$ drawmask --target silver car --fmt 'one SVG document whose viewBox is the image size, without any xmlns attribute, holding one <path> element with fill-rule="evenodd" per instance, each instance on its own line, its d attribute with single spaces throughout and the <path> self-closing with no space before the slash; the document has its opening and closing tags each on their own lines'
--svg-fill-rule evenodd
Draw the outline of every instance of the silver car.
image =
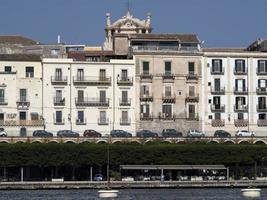
<svg viewBox="0 0 267 200">
<path fill-rule="evenodd" d="M 205 137 L 205 133 L 202 132 L 194 129 L 190 129 L 187 134 L 187 137 L 198 138 L 200 138 Z"/>
</svg>

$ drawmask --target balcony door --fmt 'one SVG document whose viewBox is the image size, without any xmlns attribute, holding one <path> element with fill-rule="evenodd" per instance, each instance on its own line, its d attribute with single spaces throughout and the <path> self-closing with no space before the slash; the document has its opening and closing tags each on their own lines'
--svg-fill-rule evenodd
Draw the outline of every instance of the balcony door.
<svg viewBox="0 0 267 200">
<path fill-rule="evenodd" d="M 5 90 L 4 89 L 0 89 L 0 103 L 6 102 L 5 101 Z"/>
<path fill-rule="evenodd" d="M 78 122 L 82 123 L 83 121 L 84 123 L 84 111 L 78 111 Z"/>
<path fill-rule="evenodd" d="M 128 79 L 128 71 L 126 70 L 121 70 L 121 80 L 123 81 L 127 81 Z"/>
<path fill-rule="evenodd" d="M 162 108 L 163 117 L 164 117 L 168 118 L 172 116 L 172 105 L 163 105 Z"/>
<path fill-rule="evenodd" d="M 165 86 L 165 97 L 171 97 L 172 92 L 171 91 L 171 86 Z"/>
<path fill-rule="evenodd" d="M 141 96 L 148 95 L 149 95 L 149 86 L 147 85 L 142 85 L 141 88 Z"/>
<path fill-rule="evenodd" d="M 235 82 L 236 90 L 240 92 L 241 90 L 241 92 L 244 91 L 245 91 L 246 87 L 245 83 L 246 85 L 245 79 L 236 79 Z"/>
<path fill-rule="evenodd" d="M 246 98 L 244 97 L 236 97 L 236 108 L 238 109 L 243 108 L 246 104 Z"/>
<path fill-rule="evenodd" d="M 128 91 L 122 91 L 122 102 L 125 102 L 123 103 L 128 102 Z"/>
<path fill-rule="evenodd" d="M 99 77 L 100 81 L 105 81 L 106 79 L 106 70 L 104 69 L 100 69 L 99 73 Z"/>
<path fill-rule="evenodd" d="M 221 84 L 220 83 L 220 79 L 214 79 L 214 87 L 215 91 L 220 91 Z"/>
<path fill-rule="evenodd" d="M 82 90 L 78 90 L 78 102 L 84 102 L 84 91 Z"/>
<path fill-rule="evenodd" d="M 238 72 L 245 72 L 245 61 L 243 60 L 236 60 L 235 63 L 235 71 Z"/>
<path fill-rule="evenodd" d="M 27 90 L 25 89 L 20 89 L 20 101 L 22 102 L 26 102 Z"/>
<path fill-rule="evenodd" d="M 195 63 L 193 62 L 189 62 L 188 65 L 188 74 L 190 75 L 194 75 L 195 73 Z"/>
<path fill-rule="evenodd" d="M 107 121 L 106 118 L 106 111 L 100 111 L 100 122 L 106 122 Z"/>
<path fill-rule="evenodd" d="M 150 113 L 150 108 L 149 104 L 142 104 L 141 106 L 140 104 L 140 109 L 142 117 L 149 117 Z"/>
<path fill-rule="evenodd" d="M 188 106 L 189 116 L 190 119 L 195 119 L 196 115 L 195 117 L 195 105 L 190 105 Z"/>
<path fill-rule="evenodd" d="M 19 112 L 19 120 L 26 120 L 26 112 Z"/>
<path fill-rule="evenodd" d="M 143 74 L 144 74 L 148 75 L 149 73 L 149 62 L 145 61 L 143 63 Z"/>
<path fill-rule="evenodd" d="M 106 102 L 106 91 L 105 90 L 101 90 L 100 93 L 100 102 L 102 102 L 102 103 Z"/>
<path fill-rule="evenodd" d="M 78 69 L 77 72 L 77 80 L 79 81 L 83 81 L 84 79 L 84 69 Z"/>
<path fill-rule="evenodd" d="M 222 60 L 220 59 L 213 59 L 212 62 L 212 72 L 222 72 Z"/>
<path fill-rule="evenodd" d="M 213 103 L 215 107 L 215 109 L 220 109 L 221 103 L 221 101 L 220 96 L 214 96 L 213 99 Z"/>
<path fill-rule="evenodd" d="M 122 120 L 123 122 L 127 122 L 128 120 L 128 111 L 122 111 L 121 115 L 122 113 Z"/>
<path fill-rule="evenodd" d="M 261 109 L 265 109 L 266 107 L 266 97 L 258 97 L 258 107 Z"/>
<path fill-rule="evenodd" d="M 193 86 L 189 86 L 189 95 L 190 97 L 194 97 L 195 95 L 195 87 Z"/>
<path fill-rule="evenodd" d="M 62 69 L 58 68 L 57 68 L 55 72 L 55 80 L 60 81 L 62 80 Z"/>
</svg>

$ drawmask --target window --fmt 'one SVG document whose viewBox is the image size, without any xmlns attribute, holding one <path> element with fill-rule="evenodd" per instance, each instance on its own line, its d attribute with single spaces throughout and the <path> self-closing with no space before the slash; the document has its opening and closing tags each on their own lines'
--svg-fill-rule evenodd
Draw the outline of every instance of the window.
<svg viewBox="0 0 267 200">
<path fill-rule="evenodd" d="M 5 101 L 5 90 L 4 89 L 0 89 L 0 103 L 4 103 Z"/>
<path fill-rule="evenodd" d="M 149 86 L 147 85 L 142 85 L 140 89 L 141 96 L 148 95 L 149 95 Z"/>
<path fill-rule="evenodd" d="M 121 80 L 123 81 L 127 81 L 128 79 L 128 71 L 126 70 L 121 70 Z"/>
<path fill-rule="evenodd" d="M 236 106 L 235 104 L 236 108 L 236 109 L 240 109 L 244 108 L 245 105 L 246 107 L 246 98 L 244 97 L 236 97 L 235 101 L 236 99 Z"/>
<path fill-rule="evenodd" d="M 101 90 L 100 93 L 100 102 L 106 102 L 106 91 L 105 90 Z"/>
<path fill-rule="evenodd" d="M 171 75 L 171 62 L 169 61 L 165 61 L 165 75 Z"/>
<path fill-rule="evenodd" d="M 258 116 L 259 119 L 262 120 L 266 120 L 266 113 L 260 113 Z"/>
<path fill-rule="evenodd" d="M 20 89 L 20 101 L 22 102 L 26 102 L 27 100 L 27 96 L 26 98 L 27 94 L 27 90 L 25 89 Z"/>
<path fill-rule="evenodd" d="M 60 101 L 61 99 L 62 101 L 62 90 L 56 90 L 56 99 Z"/>
<path fill-rule="evenodd" d="M 267 85 L 267 80 L 263 79 L 259 79 L 258 82 L 258 87 L 262 89 L 265 89 L 266 91 Z"/>
<path fill-rule="evenodd" d="M 128 121 L 128 111 L 122 111 L 121 115 L 122 113 L 122 121 Z"/>
<path fill-rule="evenodd" d="M 244 118 L 244 114 L 242 113 L 238 113 L 238 117 L 237 115 L 238 119 L 239 120 L 243 120 Z"/>
<path fill-rule="evenodd" d="M 58 81 L 62 81 L 62 69 L 58 68 L 56 68 L 55 75 L 55 80 Z"/>
<path fill-rule="evenodd" d="M 76 91 L 78 92 L 78 102 L 84 102 L 84 92 L 85 91 L 81 90 Z"/>
<path fill-rule="evenodd" d="M 62 123 L 63 122 L 62 117 L 62 111 L 56 111 L 56 123 Z"/>
<path fill-rule="evenodd" d="M 245 79 L 236 79 L 235 82 L 235 90 L 238 91 L 246 91 L 246 84 Z"/>
<path fill-rule="evenodd" d="M 162 108 L 163 117 L 166 117 L 167 118 L 172 116 L 172 105 L 163 105 Z"/>
<path fill-rule="evenodd" d="M 107 121 L 106 116 L 106 111 L 100 111 L 100 122 L 104 122 L 103 123 Z"/>
<path fill-rule="evenodd" d="M 26 120 L 26 112 L 22 111 L 24 112 L 19 112 L 19 120 Z"/>
<path fill-rule="evenodd" d="M 142 114 L 143 116 L 144 117 L 148 117 L 150 113 L 150 108 L 149 104 L 144 104 L 140 105 L 141 116 Z"/>
<path fill-rule="evenodd" d="M 105 81 L 106 79 L 106 70 L 104 69 L 100 69 L 99 73 L 99 77 L 100 81 Z"/>
<path fill-rule="evenodd" d="M 34 67 L 26 67 L 26 75 L 24 75 L 28 78 L 33 78 L 34 76 Z"/>
<path fill-rule="evenodd" d="M 195 73 L 195 63 L 193 62 L 189 62 L 188 65 L 188 70 L 189 74 L 190 74 L 194 75 Z"/>
<path fill-rule="evenodd" d="M 194 119 L 195 117 L 195 105 L 189 105 L 188 107 L 189 117 L 190 119 Z"/>
<path fill-rule="evenodd" d="M 265 109 L 266 107 L 266 97 L 258 97 L 258 108 L 261 109 Z"/>
<path fill-rule="evenodd" d="M 0 121 L 4 121 L 4 113 L 0 113 Z"/>
<path fill-rule="evenodd" d="M 208 118 L 211 119 L 212 119 L 212 115 L 209 115 Z"/>
<path fill-rule="evenodd" d="M 220 91 L 220 79 L 214 79 L 214 87 L 215 91 Z"/>
<path fill-rule="evenodd" d="M 149 62 L 145 61 L 143 63 L 143 74 L 149 74 Z"/>
<path fill-rule="evenodd" d="M 245 73 L 246 72 L 245 65 L 245 60 L 235 60 L 235 72 L 240 73 Z"/>
<path fill-rule="evenodd" d="M 6 73 L 10 73 L 12 71 L 12 67 L 10 66 L 5 66 L 5 71 Z"/>
<path fill-rule="evenodd" d="M 267 71 L 267 60 L 258 60 L 258 73 L 266 73 Z"/>
<path fill-rule="evenodd" d="M 222 72 L 222 60 L 220 59 L 212 59 L 212 72 Z"/>
<path fill-rule="evenodd" d="M 35 112 L 31 113 L 31 120 L 39 120 L 39 114 Z"/>
<path fill-rule="evenodd" d="M 84 122 L 84 111 L 78 111 L 78 117 L 77 122 L 81 122 L 80 123 Z"/>
<path fill-rule="evenodd" d="M 77 69 L 77 80 L 79 81 L 83 81 L 84 79 L 84 69 Z"/>
<path fill-rule="evenodd" d="M 171 97 L 172 92 L 171 91 L 171 86 L 165 86 L 165 97 Z"/>
<path fill-rule="evenodd" d="M 128 91 L 122 91 L 122 101 L 123 103 L 127 103 L 128 101 Z"/>
<path fill-rule="evenodd" d="M 214 117 L 215 115 L 215 120 L 221 120 L 221 113 L 215 113 L 215 114 Z"/>
<path fill-rule="evenodd" d="M 221 101 L 220 96 L 214 96 L 213 99 L 213 104 L 214 104 L 216 109 L 219 109 L 220 107 Z"/>
</svg>

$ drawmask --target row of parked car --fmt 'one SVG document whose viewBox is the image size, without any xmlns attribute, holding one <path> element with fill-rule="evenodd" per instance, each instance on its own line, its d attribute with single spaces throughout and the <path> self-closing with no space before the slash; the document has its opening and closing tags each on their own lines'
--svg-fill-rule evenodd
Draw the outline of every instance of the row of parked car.
<svg viewBox="0 0 267 200">
<path fill-rule="evenodd" d="M 163 129 L 163 130 L 160 136 L 157 132 L 153 132 L 149 130 L 142 130 L 136 133 L 136 137 L 145 138 L 155 138 L 159 137 L 168 138 L 176 138 L 183 137 L 183 134 L 174 129 Z M 113 130 L 109 133 L 111 137 L 120 137 L 118 138 L 132 137 L 132 134 L 126 131 L 122 130 Z M 192 138 L 202 138 L 206 136 L 205 133 L 194 129 L 190 129 L 187 133 L 185 137 Z M 60 137 L 80 137 L 79 133 L 69 130 L 61 130 L 57 132 L 57 136 Z M 251 131 L 244 130 L 241 130 L 237 131 L 235 136 L 238 137 L 256 137 L 255 132 Z M 93 137 L 93 138 L 105 136 L 98 132 L 92 129 L 89 129 L 84 131 L 83 136 L 86 137 Z M 33 137 L 53 137 L 53 133 L 43 130 L 37 130 L 33 132 Z M 214 137 L 221 138 L 228 138 L 232 137 L 230 133 L 223 130 L 218 130 L 214 132 Z M 2 137 L 6 137 L 7 135 L 3 128 L 0 128 L 0 136 Z"/>
</svg>

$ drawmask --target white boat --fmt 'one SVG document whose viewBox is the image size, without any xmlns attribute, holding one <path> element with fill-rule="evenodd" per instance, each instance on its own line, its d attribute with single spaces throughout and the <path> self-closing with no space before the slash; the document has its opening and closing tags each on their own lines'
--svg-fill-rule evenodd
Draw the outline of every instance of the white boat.
<svg viewBox="0 0 267 200">
<path fill-rule="evenodd" d="M 243 197 L 247 197 L 256 198 L 261 196 L 261 189 L 255 188 L 249 188 L 247 189 L 241 189 L 242 195 Z"/>
<path fill-rule="evenodd" d="M 100 190 L 98 191 L 99 195 L 99 198 L 117 198 L 118 196 L 118 192 L 120 191 L 116 190 L 110 190 L 106 189 L 108 190 Z"/>
</svg>

